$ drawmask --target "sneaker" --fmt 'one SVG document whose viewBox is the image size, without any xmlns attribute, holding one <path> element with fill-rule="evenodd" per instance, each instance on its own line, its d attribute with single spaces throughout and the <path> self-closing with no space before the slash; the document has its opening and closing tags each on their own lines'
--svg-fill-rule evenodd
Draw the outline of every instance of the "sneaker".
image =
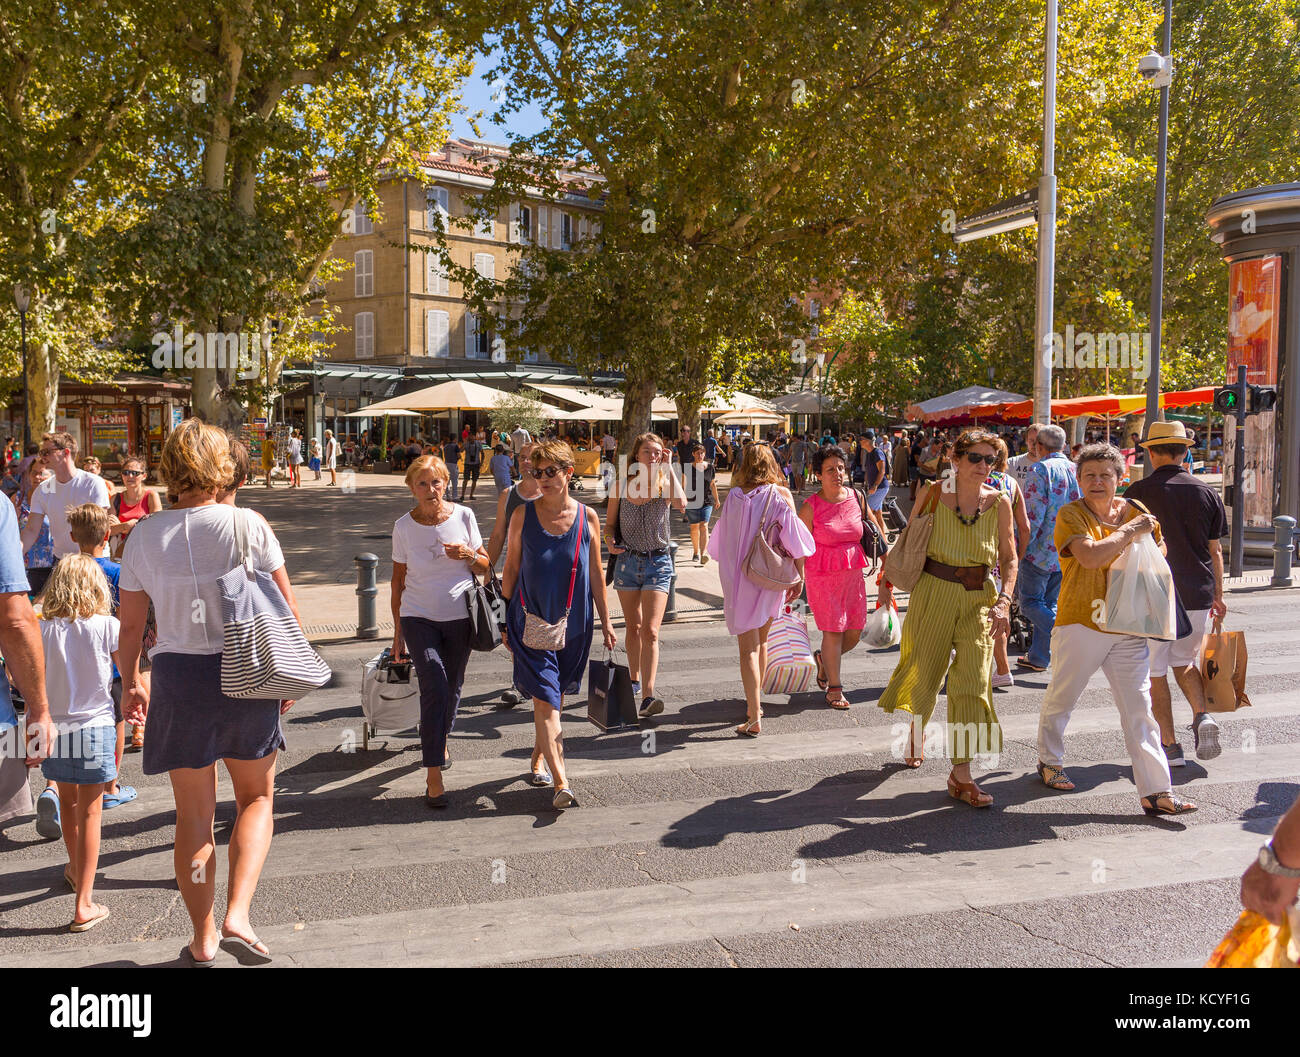
<svg viewBox="0 0 1300 1057">
<path fill-rule="evenodd" d="M 1170 745 L 1163 745 L 1169 768 L 1185 767 L 1185 761 L 1184 754 L 1180 743 L 1176 742 Z"/>
<path fill-rule="evenodd" d="M 577 799 L 567 787 L 563 787 L 557 790 L 553 798 L 553 807 L 558 810 L 563 810 L 570 807 L 575 807 L 579 806 Z"/>
<path fill-rule="evenodd" d="M 641 685 L 640 681 L 632 681 L 632 688 L 634 697 L 639 697 L 641 694 Z"/>
<path fill-rule="evenodd" d="M 707 565 L 711 559 L 707 553 L 701 554 L 700 562 L 702 566 Z"/>
<path fill-rule="evenodd" d="M 518 705 L 522 699 L 519 693 L 512 687 L 511 687 L 502 692 L 501 699 L 503 704 L 509 706 Z"/>
<path fill-rule="evenodd" d="M 663 712 L 665 707 L 664 702 L 656 697 L 652 696 L 645 699 L 639 712 L 639 718 L 645 719 Z"/>
<path fill-rule="evenodd" d="M 38 835 L 48 839 L 58 839 L 62 836 L 59 799 L 56 790 L 47 787 L 38 797 L 36 805 L 36 828 Z"/>
<path fill-rule="evenodd" d="M 1212 760 L 1222 753 L 1219 737 L 1219 726 L 1209 713 L 1199 713 L 1194 720 L 1193 727 L 1196 755 L 1199 760 Z"/>
<path fill-rule="evenodd" d="M 1012 673 L 1008 672 L 1004 674 L 995 672 L 992 676 L 991 684 L 993 688 L 1014 686 L 1014 677 Z"/>
</svg>

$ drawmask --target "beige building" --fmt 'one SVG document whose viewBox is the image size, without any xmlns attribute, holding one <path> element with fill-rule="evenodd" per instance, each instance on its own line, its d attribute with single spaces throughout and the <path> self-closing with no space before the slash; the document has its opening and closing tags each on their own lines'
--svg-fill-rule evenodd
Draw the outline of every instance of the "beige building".
<svg viewBox="0 0 1300 1057">
<path fill-rule="evenodd" d="M 441 152 L 426 156 L 420 180 L 394 177 L 380 181 L 379 202 L 359 208 L 334 247 L 335 255 L 350 266 L 324 288 L 327 299 L 337 310 L 342 329 L 331 336 L 322 352 L 329 360 L 397 364 L 423 357 L 436 361 L 493 361 L 549 362 L 544 350 L 507 350 L 466 306 L 461 285 L 448 277 L 439 256 L 414 247 L 438 245 L 434 227 L 442 214 L 451 261 L 489 278 L 504 279 L 520 259 L 519 250 L 535 241 L 556 250 L 573 248 L 599 231 L 602 201 L 587 192 L 604 182 L 596 172 L 574 169 L 561 174 L 567 191 L 558 202 L 531 197 L 499 210 L 495 218 L 475 220 L 471 228 L 455 222 L 475 216 L 475 195 L 492 186 L 491 159 L 508 154 L 505 147 L 460 138 L 446 144 Z"/>
</svg>

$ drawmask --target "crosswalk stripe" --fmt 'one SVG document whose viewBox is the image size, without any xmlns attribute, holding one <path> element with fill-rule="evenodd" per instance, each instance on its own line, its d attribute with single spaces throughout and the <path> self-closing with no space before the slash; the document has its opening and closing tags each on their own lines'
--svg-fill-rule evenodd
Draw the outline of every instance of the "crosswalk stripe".
<svg viewBox="0 0 1300 1057">
<path fill-rule="evenodd" d="M 1136 842 L 1130 833 L 1055 842 L 1030 863 L 1020 846 L 984 849 L 977 860 L 965 849 L 829 866 L 807 865 L 799 882 L 793 870 L 590 891 L 262 927 L 258 931 L 281 965 L 339 967 L 368 964 L 427 966 L 486 965 L 615 951 L 839 923 L 870 923 L 908 916 L 990 908 L 1043 899 L 1061 900 L 1101 892 L 1136 891 L 1176 879 L 1185 883 L 1239 875 L 1260 844 L 1260 830 L 1277 819 L 1257 819 L 1248 824 L 1226 823 L 1179 831 L 1152 827 Z M 8 960 L 13 967 L 69 967 L 119 959 L 147 965 L 174 960 L 179 944 L 173 939 L 23 954 Z M 1206 936 L 1207 954 L 1218 938 Z"/>
</svg>

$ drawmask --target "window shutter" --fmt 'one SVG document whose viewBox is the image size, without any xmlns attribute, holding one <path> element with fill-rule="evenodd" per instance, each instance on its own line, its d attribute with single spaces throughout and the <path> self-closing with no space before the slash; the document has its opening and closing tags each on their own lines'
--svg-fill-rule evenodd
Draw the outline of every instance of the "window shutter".
<svg viewBox="0 0 1300 1057">
<path fill-rule="evenodd" d="M 467 358 L 474 358 L 476 354 L 478 323 L 477 317 L 474 313 L 466 312 L 465 317 L 465 327 L 466 345 L 465 354 Z"/>
<path fill-rule="evenodd" d="M 488 279 L 495 279 L 494 271 L 495 259 L 493 255 L 488 253 L 478 253 L 474 255 L 474 267 L 476 272 L 482 277 Z"/>
<path fill-rule="evenodd" d="M 444 188 L 429 185 L 426 189 L 426 221 L 425 226 L 427 230 L 436 230 L 438 226 L 437 219 L 440 214 L 442 222 L 442 227 L 446 229 L 446 221 L 449 214 L 448 203 L 448 191 Z"/>
<path fill-rule="evenodd" d="M 426 287 L 426 293 L 436 295 L 449 295 L 449 280 L 444 266 L 439 256 L 432 252 L 427 254 Z"/>
<path fill-rule="evenodd" d="M 508 232 L 508 239 L 509 243 L 516 244 L 521 241 L 522 227 L 521 204 L 518 202 L 512 202 L 510 206 Z"/>
<path fill-rule="evenodd" d="M 355 276 L 354 297 L 373 296 L 373 250 L 361 250 L 354 255 L 354 266 Z"/>
<path fill-rule="evenodd" d="M 354 320 L 355 358 L 369 358 L 374 356 L 374 314 L 370 312 L 356 313 Z"/>
<path fill-rule="evenodd" d="M 445 358 L 449 357 L 450 352 L 449 343 L 449 315 L 447 311 L 430 309 L 426 311 L 426 352 L 428 356 Z"/>
<path fill-rule="evenodd" d="M 355 211 L 355 235 L 365 235 L 373 233 L 373 224 L 369 212 L 369 205 L 363 200 L 358 200 Z"/>
<path fill-rule="evenodd" d="M 578 224 L 578 242 L 584 241 L 587 237 L 588 227 L 588 219 L 584 216 L 579 219 Z"/>
<path fill-rule="evenodd" d="M 558 249 L 562 248 L 562 239 L 564 215 L 560 210 L 556 209 L 552 211 L 552 230 L 551 234 L 552 242 L 551 244 L 553 249 Z"/>
<path fill-rule="evenodd" d="M 537 239 L 537 245 L 543 248 L 547 246 L 548 241 L 549 221 L 549 211 L 548 206 L 537 206 L 537 224 L 538 228 Z"/>
</svg>

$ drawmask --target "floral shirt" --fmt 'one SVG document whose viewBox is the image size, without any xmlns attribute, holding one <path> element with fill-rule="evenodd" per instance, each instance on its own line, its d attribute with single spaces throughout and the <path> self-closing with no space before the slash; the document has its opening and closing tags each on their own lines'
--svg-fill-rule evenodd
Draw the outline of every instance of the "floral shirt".
<svg viewBox="0 0 1300 1057">
<path fill-rule="evenodd" d="M 42 516 L 42 530 L 37 540 L 24 556 L 24 562 L 27 569 L 52 567 L 54 563 L 54 548 L 48 521 Z M 30 511 L 28 498 L 23 498 L 20 502 L 18 517 L 20 533 L 26 527 Z"/>
<path fill-rule="evenodd" d="M 1030 526 L 1030 536 L 1024 559 L 1043 572 L 1059 572 L 1061 568 L 1054 540 L 1057 515 L 1063 507 L 1081 497 L 1074 465 L 1062 452 L 1055 452 L 1033 465 L 1027 477 L 1024 492 L 1026 511 Z"/>
</svg>

